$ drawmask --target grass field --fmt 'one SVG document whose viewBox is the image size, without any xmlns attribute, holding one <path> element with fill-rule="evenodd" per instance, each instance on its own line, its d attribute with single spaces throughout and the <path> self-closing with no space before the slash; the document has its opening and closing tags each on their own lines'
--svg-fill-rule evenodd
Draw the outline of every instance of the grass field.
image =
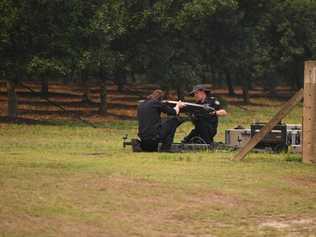
<svg viewBox="0 0 316 237">
<path fill-rule="evenodd" d="M 127 133 L 135 137 L 137 130 L 136 121 L 114 121 L 98 125 L 97 129 L 74 123 L 59 123 L 48 125 L 24 125 L 0 124 L 0 236 L 204 236 L 316 236 L 316 166 L 301 164 L 299 155 L 287 154 L 250 154 L 244 162 L 229 161 L 233 154 L 227 151 L 173 154 L 162 153 L 158 154 L 133 153 L 128 149 L 122 149 L 122 136 Z M 248 106 L 246 111 L 236 107 L 229 107 L 230 117 L 221 120 L 220 131 L 217 140 L 223 140 L 223 130 L 240 124 L 247 127 L 255 120 L 266 121 L 276 112 L 280 104 L 272 101 L 270 106 L 262 107 Z M 294 110 L 284 122 L 293 123 L 301 123 L 301 106 Z M 189 123 L 179 129 L 176 140 L 180 139 L 192 128 Z"/>
</svg>

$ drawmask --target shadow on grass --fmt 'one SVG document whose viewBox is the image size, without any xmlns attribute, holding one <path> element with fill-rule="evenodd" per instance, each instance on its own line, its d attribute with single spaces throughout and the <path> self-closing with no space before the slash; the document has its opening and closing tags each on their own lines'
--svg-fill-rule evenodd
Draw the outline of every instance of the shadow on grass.
<svg viewBox="0 0 316 237">
<path fill-rule="evenodd" d="M 56 126 L 72 126 L 85 127 L 89 127 L 89 125 L 87 125 L 81 122 L 73 121 L 61 121 L 45 120 L 31 119 L 18 117 L 14 119 L 10 118 L 6 116 L 1 116 L 0 119 L 0 123 L 7 124 L 29 125 L 37 125 Z"/>
<path fill-rule="evenodd" d="M 73 120 L 48 120 L 34 119 L 19 117 L 13 119 L 6 116 L 0 116 L 0 124 L 9 124 L 28 125 L 32 126 L 36 125 L 47 126 L 60 126 L 73 127 L 92 128 L 90 125 L 83 122 L 76 118 L 73 118 Z M 122 116 L 109 113 L 107 115 L 115 118 L 119 118 L 118 120 L 114 119 L 111 121 L 93 123 L 96 127 L 97 128 L 106 128 L 125 129 L 129 129 L 135 122 L 135 118 L 126 116 Z M 126 123 L 126 121 L 130 121 L 130 123 Z"/>
<path fill-rule="evenodd" d="M 60 116 L 68 116 L 69 118 L 74 117 L 75 120 L 76 118 L 76 116 L 82 116 L 86 117 L 97 116 L 99 115 L 97 111 L 86 111 L 72 110 L 68 109 L 65 111 L 58 110 L 58 111 L 39 110 L 25 109 L 19 109 L 20 116 L 21 115 L 30 115 L 28 116 L 36 115 L 49 116 L 53 115 Z M 109 112 L 105 115 L 105 119 L 106 117 L 107 116 L 113 118 L 113 120 L 117 119 L 124 120 L 135 120 L 135 116 L 121 115 Z"/>
</svg>

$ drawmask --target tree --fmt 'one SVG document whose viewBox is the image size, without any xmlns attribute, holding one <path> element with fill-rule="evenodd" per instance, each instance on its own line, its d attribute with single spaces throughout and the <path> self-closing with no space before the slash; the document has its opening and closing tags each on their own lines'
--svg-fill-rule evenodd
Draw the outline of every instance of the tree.
<svg viewBox="0 0 316 237">
<path fill-rule="evenodd" d="M 22 1 L 4 0 L 0 2 L 0 26 L 1 30 L 0 37 L 0 53 L 1 57 L 0 66 L 1 73 L 7 81 L 8 101 L 8 116 L 14 119 L 17 115 L 17 98 L 15 90 L 17 83 L 22 80 L 23 73 L 26 64 L 27 44 L 25 37 L 27 34 L 26 28 L 23 22 L 23 8 L 24 6 Z"/>
<path fill-rule="evenodd" d="M 107 110 L 106 103 L 107 99 L 106 86 L 108 80 L 113 80 L 122 91 L 129 74 L 135 80 L 135 74 L 141 74 L 148 82 L 152 82 L 167 90 L 176 90 L 179 98 L 183 98 L 185 90 L 197 83 L 210 83 L 216 85 L 227 85 L 231 95 L 235 95 L 234 86 L 242 86 L 244 102 L 250 102 L 250 90 L 254 84 L 267 87 L 272 94 L 278 95 L 274 88 L 281 83 L 297 88 L 302 87 L 303 61 L 316 56 L 316 2 L 309 0 L 260 0 L 256 1 L 238 0 L 178 0 L 174 1 L 132 0 L 128 1 L 116 0 L 77 0 L 59 1 L 37 0 L 0 0 L 0 75 L 7 80 L 10 112 L 12 117 L 16 116 L 16 102 L 15 87 L 22 79 L 30 77 L 41 80 L 43 95 L 48 93 L 48 81 L 63 76 L 65 81 L 80 77 L 83 90 L 83 101 L 89 101 L 89 80 L 95 78 L 100 89 L 100 113 L 105 114 Z"/>
</svg>

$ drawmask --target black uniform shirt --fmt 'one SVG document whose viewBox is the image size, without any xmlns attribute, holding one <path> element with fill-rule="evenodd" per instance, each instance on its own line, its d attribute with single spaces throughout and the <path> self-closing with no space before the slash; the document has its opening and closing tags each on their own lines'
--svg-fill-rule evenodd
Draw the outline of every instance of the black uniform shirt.
<svg viewBox="0 0 316 237">
<path fill-rule="evenodd" d="M 165 113 L 169 115 L 176 115 L 176 111 L 172 108 L 165 104 L 157 100 L 144 100 L 146 101 L 139 103 L 137 114 L 139 126 L 138 131 L 138 136 L 143 140 L 152 140 L 156 138 L 158 136 L 161 123 L 161 113 Z"/>
<path fill-rule="evenodd" d="M 218 118 L 216 114 L 208 113 L 206 111 L 195 115 L 195 116 L 197 120 L 196 122 L 200 122 L 204 124 L 207 124 L 213 127 L 217 127 L 218 123 Z M 199 104 L 207 104 L 211 107 L 215 109 L 217 111 L 222 109 L 222 107 L 219 101 L 214 97 L 207 97 L 204 102 L 200 102 Z"/>
</svg>

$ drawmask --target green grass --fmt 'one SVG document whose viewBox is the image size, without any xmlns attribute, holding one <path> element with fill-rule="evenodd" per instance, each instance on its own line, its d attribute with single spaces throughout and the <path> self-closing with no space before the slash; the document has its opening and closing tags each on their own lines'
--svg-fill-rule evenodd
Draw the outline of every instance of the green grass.
<svg viewBox="0 0 316 237">
<path fill-rule="evenodd" d="M 229 159 L 234 155 L 229 152 L 210 152 L 171 154 L 163 153 L 155 154 L 133 153 L 128 149 L 122 149 L 122 136 L 127 133 L 132 137 L 137 134 L 137 123 L 133 121 L 99 123 L 97 130 L 83 125 L 66 123 L 52 126 L 0 125 L 0 236 L 316 236 L 316 166 L 301 164 L 299 155 L 287 154 L 250 154 L 244 162 L 234 162 Z M 236 107 L 229 107 L 230 117 L 221 120 L 220 131 L 217 140 L 223 140 L 223 130 L 240 124 L 247 127 L 255 120 L 266 121 L 279 109 L 278 105 L 267 107 L 246 107 L 251 111 L 245 111 Z M 302 107 L 297 107 L 284 122 L 300 124 Z M 175 140 L 180 140 L 191 128 L 191 124 L 184 124 L 178 132 Z"/>
</svg>

